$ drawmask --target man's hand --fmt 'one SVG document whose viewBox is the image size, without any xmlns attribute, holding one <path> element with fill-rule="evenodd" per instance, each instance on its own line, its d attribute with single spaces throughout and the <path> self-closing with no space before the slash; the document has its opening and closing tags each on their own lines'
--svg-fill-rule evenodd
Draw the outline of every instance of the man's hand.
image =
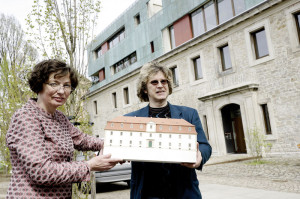
<svg viewBox="0 0 300 199">
<path fill-rule="evenodd" d="M 181 165 L 189 168 L 198 168 L 200 165 L 202 160 L 202 156 L 200 151 L 199 150 L 199 144 L 197 141 L 197 156 L 196 163 L 181 163 Z"/>
<path fill-rule="evenodd" d="M 99 154 L 101 155 L 94 157 L 91 159 L 87 161 L 87 162 L 89 166 L 91 171 L 103 171 L 108 170 L 112 168 L 118 163 L 122 163 L 125 162 L 121 159 L 111 159 L 111 154 L 103 155 Z"/>
</svg>

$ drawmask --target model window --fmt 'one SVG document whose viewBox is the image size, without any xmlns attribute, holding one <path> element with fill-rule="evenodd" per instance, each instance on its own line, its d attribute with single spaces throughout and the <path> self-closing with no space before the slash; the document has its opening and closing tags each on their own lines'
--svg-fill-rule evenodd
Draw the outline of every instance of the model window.
<svg viewBox="0 0 300 199">
<path fill-rule="evenodd" d="M 113 131 L 111 131 L 111 135 L 113 135 Z"/>
<path fill-rule="evenodd" d="M 159 134 L 159 137 L 162 138 L 162 134 Z"/>
<path fill-rule="evenodd" d="M 161 148 L 161 142 L 159 142 L 159 148 Z"/>
<path fill-rule="evenodd" d="M 272 134 L 271 126 L 270 121 L 268 108 L 267 104 L 262 104 L 261 106 L 263 114 L 264 119 L 264 123 L 266 134 Z"/>
<path fill-rule="evenodd" d="M 170 36 L 171 48 L 174 49 L 176 47 L 175 42 L 175 38 L 174 27 L 172 26 L 170 26 L 169 31 L 170 32 Z"/>
<path fill-rule="evenodd" d="M 172 135 L 170 133 L 169 138 L 172 138 Z"/>
<path fill-rule="evenodd" d="M 152 141 L 148 141 L 148 147 L 151 148 L 152 148 L 152 143 L 153 145 Z"/>
<path fill-rule="evenodd" d="M 141 147 L 142 143 L 142 141 L 139 141 L 139 147 Z"/>
<path fill-rule="evenodd" d="M 196 37 L 204 33 L 205 31 L 205 26 L 203 18 L 203 13 L 202 9 L 204 8 L 201 8 L 197 10 L 191 14 L 192 25 L 193 31 L 193 36 Z"/>
<path fill-rule="evenodd" d="M 191 150 L 191 144 L 189 142 L 189 150 Z"/>
<path fill-rule="evenodd" d="M 130 136 L 132 136 L 132 132 L 130 132 Z"/>
<path fill-rule="evenodd" d="M 120 132 L 121 137 L 123 134 L 123 132 Z"/>
<path fill-rule="evenodd" d="M 170 68 L 171 72 L 172 72 L 173 84 L 176 88 L 179 84 L 178 79 L 178 70 L 177 66 Z"/>
<path fill-rule="evenodd" d="M 263 28 L 259 30 L 251 33 L 251 35 L 255 52 L 256 58 L 257 59 L 264 57 L 269 55 L 268 45 L 267 42 L 266 33 L 264 28 Z"/>
<path fill-rule="evenodd" d="M 111 123 L 111 127 L 114 127 L 114 123 Z"/>
<path fill-rule="evenodd" d="M 129 98 L 129 91 L 128 87 L 127 87 L 123 89 L 124 101 L 125 105 L 129 104 L 130 103 Z"/>
<path fill-rule="evenodd" d="M 120 146 L 122 146 L 122 140 L 120 140 Z"/>
<path fill-rule="evenodd" d="M 217 23 L 216 18 L 215 6 L 213 1 L 211 1 L 205 5 L 204 8 L 205 17 L 206 25 L 206 31 L 211 30 L 212 28 L 216 27 Z"/>
<path fill-rule="evenodd" d="M 203 77 L 201 62 L 201 61 L 200 57 L 197 57 L 193 59 L 194 72 L 195 76 L 195 80 L 202 79 Z"/>
<path fill-rule="evenodd" d="M 222 66 L 222 70 L 224 71 L 232 68 L 231 58 L 230 56 L 229 47 L 227 43 L 226 45 L 219 48 L 221 60 Z"/>
<path fill-rule="evenodd" d="M 130 148 L 132 145 L 132 141 L 130 139 Z"/>
<path fill-rule="evenodd" d="M 298 35 L 299 43 L 300 41 L 300 12 L 299 12 L 295 14 L 294 13 L 296 24 Z"/>
<path fill-rule="evenodd" d="M 140 129 L 144 128 L 143 127 L 143 124 L 140 124 Z"/>
<path fill-rule="evenodd" d="M 150 137 L 152 137 L 152 133 L 150 133 Z"/>
<path fill-rule="evenodd" d="M 179 143 L 179 149 L 181 149 L 181 143 Z"/>
<path fill-rule="evenodd" d="M 179 135 L 179 139 L 181 139 L 181 135 Z"/>
<path fill-rule="evenodd" d="M 130 124 L 130 128 L 133 128 L 133 124 Z"/>
</svg>

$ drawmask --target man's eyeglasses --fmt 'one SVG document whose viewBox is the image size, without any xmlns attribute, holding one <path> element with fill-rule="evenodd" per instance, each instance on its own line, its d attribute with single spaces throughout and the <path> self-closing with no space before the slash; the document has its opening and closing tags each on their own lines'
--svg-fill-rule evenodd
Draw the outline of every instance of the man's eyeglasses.
<svg viewBox="0 0 300 199">
<path fill-rule="evenodd" d="M 164 85 L 168 84 L 168 80 L 165 79 L 163 80 L 158 81 L 160 80 L 154 80 L 150 81 L 150 84 L 154 85 L 152 86 L 156 86 L 160 83 L 159 82 L 163 85 Z"/>
<path fill-rule="evenodd" d="M 73 91 L 73 90 L 72 86 L 68 84 L 64 85 L 62 85 L 58 83 L 44 83 L 50 86 L 55 90 L 57 91 L 61 89 L 62 88 L 63 88 L 65 92 L 69 92 Z"/>
</svg>

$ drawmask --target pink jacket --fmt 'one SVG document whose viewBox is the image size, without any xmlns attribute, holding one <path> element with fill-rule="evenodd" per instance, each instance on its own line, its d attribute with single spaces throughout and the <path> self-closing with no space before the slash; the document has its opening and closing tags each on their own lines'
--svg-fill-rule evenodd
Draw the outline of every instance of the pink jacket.
<svg viewBox="0 0 300 199">
<path fill-rule="evenodd" d="M 16 111 L 11 120 L 11 124 L 6 136 L 6 142 L 11 154 L 12 170 L 12 175 L 6 198 L 32 198 L 36 199 L 41 198 L 71 198 L 72 191 L 72 183 L 76 182 L 87 181 L 90 179 L 90 171 L 86 162 L 77 162 L 73 161 L 73 156 L 74 148 L 78 150 L 91 150 L 96 151 L 101 149 L 103 145 L 103 141 L 83 133 L 72 125 L 67 118 L 60 111 L 56 111 L 53 115 L 47 113 L 38 107 L 35 100 L 30 99 L 22 108 Z"/>
</svg>

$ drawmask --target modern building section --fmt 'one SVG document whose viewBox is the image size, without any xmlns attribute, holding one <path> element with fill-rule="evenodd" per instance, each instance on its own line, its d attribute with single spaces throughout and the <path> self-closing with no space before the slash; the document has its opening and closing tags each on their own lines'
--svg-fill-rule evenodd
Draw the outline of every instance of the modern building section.
<svg viewBox="0 0 300 199">
<path fill-rule="evenodd" d="M 300 121 L 300 63 L 300 2 L 296 0 L 160 0 L 137 0 L 89 45 L 89 75 L 94 79 L 94 85 L 89 89 L 87 104 L 91 119 L 94 123 L 94 133 L 104 138 L 104 128 L 108 120 L 138 109 L 148 104 L 139 102 L 136 93 L 136 86 L 139 70 L 144 64 L 150 61 L 155 61 L 167 66 L 172 70 L 174 85 L 173 94 L 169 96 L 169 103 L 189 106 L 198 110 L 206 135 L 213 149 L 213 154 L 220 155 L 231 153 L 250 153 L 250 148 L 248 143 L 250 130 L 255 128 L 265 135 L 265 140 L 272 144 L 269 154 L 292 154 L 300 155 Z"/>
</svg>

